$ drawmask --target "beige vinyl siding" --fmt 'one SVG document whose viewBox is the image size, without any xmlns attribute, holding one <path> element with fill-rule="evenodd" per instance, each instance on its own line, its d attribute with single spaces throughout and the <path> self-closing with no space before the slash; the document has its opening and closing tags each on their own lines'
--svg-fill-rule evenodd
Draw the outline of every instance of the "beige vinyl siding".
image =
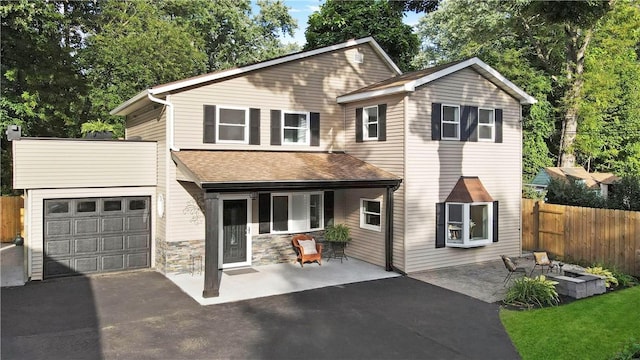
<svg viewBox="0 0 640 360">
<path fill-rule="evenodd" d="M 27 190 L 26 194 L 25 205 L 26 214 L 25 219 L 25 225 L 26 235 L 25 244 L 28 248 L 28 275 L 33 280 L 43 280 L 43 254 L 44 232 L 43 224 L 44 214 L 43 204 L 45 199 L 51 199 L 95 197 L 147 196 L 151 196 L 151 220 L 153 225 L 156 220 L 156 187 L 113 187 L 111 188 L 76 188 Z M 151 264 L 154 264 L 155 260 L 154 251 L 156 242 L 152 241 Z M 155 227 L 151 228 L 151 239 L 155 239 Z"/>
<path fill-rule="evenodd" d="M 109 141 L 72 139 L 27 139 L 13 141 L 14 167 L 14 187 L 18 189 L 129 186 L 143 186 L 156 185 L 156 150 L 157 146 L 155 142 Z"/>
<path fill-rule="evenodd" d="M 338 151 L 343 150 L 344 128 L 344 121 L 342 109 L 336 102 L 337 96 L 389 77 L 394 74 L 367 43 L 357 46 L 267 68 L 172 95 L 171 100 L 175 107 L 175 133 L 176 145 L 180 148 L 199 149 L 302 150 L 324 151 L 331 150 Z M 260 146 L 236 144 L 203 144 L 203 105 L 229 106 L 261 109 Z M 281 110 L 315 112 L 320 113 L 320 147 L 315 147 L 300 145 L 270 146 L 270 110 Z M 364 63 L 358 64 L 351 61 L 357 48 L 364 54 Z"/>
<path fill-rule="evenodd" d="M 345 108 L 346 128 L 346 152 L 369 163 L 403 178 L 404 174 L 404 129 L 405 125 L 404 116 L 404 94 L 401 94 L 348 104 Z M 386 123 L 386 141 L 367 141 L 356 143 L 355 136 L 355 113 L 356 109 L 380 104 L 387 104 Z M 393 261 L 393 265 L 402 270 L 405 266 L 404 241 L 404 186 L 402 185 L 394 194 Z M 371 257 L 377 257 L 378 253 L 369 255 Z M 371 248 L 374 253 L 379 249 Z M 365 252 L 365 247 L 360 251 Z"/>
<path fill-rule="evenodd" d="M 166 206 L 169 197 L 167 193 L 167 165 L 170 160 L 170 154 L 167 149 L 166 132 L 166 108 L 159 104 L 153 104 L 137 111 L 128 116 L 126 120 L 126 134 L 127 138 L 138 137 L 143 140 L 157 141 L 157 150 L 156 154 L 157 168 L 155 172 L 157 179 L 157 186 L 156 190 L 158 195 L 162 195 L 165 199 L 165 207 L 164 216 L 158 217 L 158 221 L 154 222 L 156 230 L 156 235 L 158 240 L 166 240 L 166 229 L 167 215 Z"/>
<path fill-rule="evenodd" d="M 518 101 L 509 96 L 471 69 L 464 69 L 429 84 L 411 94 L 408 109 L 406 173 L 405 184 L 407 202 L 406 207 L 406 272 L 412 272 L 434 268 L 498 259 L 501 254 L 520 255 L 521 145 L 520 106 Z M 435 249 L 436 220 L 435 215 L 436 203 L 443 202 L 449 194 L 459 177 L 464 176 L 478 176 L 491 196 L 499 202 L 499 242 L 478 248 L 465 249 L 445 248 Z M 499 108 L 503 110 L 503 143 L 446 141 L 431 141 L 431 102 Z"/>
<path fill-rule="evenodd" d="M 345 224 L 350 228 L 352 240 L 345 251 L 348 255 L 379 266 L 385 266 L 385 234 L 384 229 L 386 225 L 385 220 L 385 200 L 384 195 L 387 191 L 383 189 L 352 189 L 348 191 L 344 191 L 344 202 Z M 366 229 L 360 227 L 360 199 L 379 200 L 381 203 L 381 231 Z"/>
</svg>

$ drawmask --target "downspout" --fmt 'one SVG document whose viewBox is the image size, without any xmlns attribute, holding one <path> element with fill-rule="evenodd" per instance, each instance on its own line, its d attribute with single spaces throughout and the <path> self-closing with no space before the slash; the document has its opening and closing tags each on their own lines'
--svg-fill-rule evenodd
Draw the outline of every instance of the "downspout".
<svg viewBox="0 0 640 360">
<path fill-rule="evenodd" d="M 173 104 L 169 101 L 160 99 L 152 96 L 152 93 L 147 93 L 148 97 L 151 101 L 167 106 L 168 110 L 167 113 L 167 143 L 170 150 L 177 151 L 181 150 L 175 146 L 174 141 L 174 108 Z"/>
</svg>

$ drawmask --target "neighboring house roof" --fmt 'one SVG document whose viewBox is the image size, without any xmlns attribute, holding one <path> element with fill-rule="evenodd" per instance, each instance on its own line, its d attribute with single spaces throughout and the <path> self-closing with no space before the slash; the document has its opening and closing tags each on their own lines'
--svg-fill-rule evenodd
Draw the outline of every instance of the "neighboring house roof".
<svg viewBox="0 0 640 360">
<path fill-rule="evenodd" d="M 265 68 L 322 54 L 367 43 L 374 49 L 393 71 L 398 74 L 402 74 L 402 72 L 393 61 L 372 37 L 361 38 L 363 39 L 351 40 L 338 44 L 317 49 L 285 55 L 280 57 L 257 63 L 235 68 L 210 73 L 181 80 L 154 86 L 139 93 L 112 110 L 109 114 L 116 115 L 126 115 L 141 107 L 132 105 L 145 101 L 151 102 L 147 99 L 149 95 L 157 95 L 177 92 L 204 85 L 210 82 L 240 75 L 253 71 Z"/>
<path fill-rule="evenodd" d="M 194 150 L 183 150 L 172 153 L 172 158 L 177 164 L 180 172 L 203 189 L 276 189 L 280 188 L 293 189 L 320 186 L 327 188 L 396 186 L 400 184 L 401 178 L 347 154 L 339 153 L 260 151 L 195 150 Z"/>
<path fill-rule="evenodd" d="M 418 87 L 441 78 L 452 73 L 459 71 L 466 68 L 471 68 L 516 99 L 522 104 L 533 104 L 538 101 L 526 93 L 507 79 L 494 69 L 479 59 L 475 57 L 473 58 L 454 62 L 400 75 L 360 89 L 338 97 L 337 100 L 340 103 L 346 103 L 368 99 L 393 94 L 415 91 Z"/>
<path fill-rule="evenodd" d="M 545 187 L 550 183 L 551 179 L 568 180 L 568 179 L 579 180 L 584 180 L 586 187 L 597 189 L 601 183 L 609 185 L 621 179 L 620 178 L 611 173 L 590 173 L 581 167 L 546 167 L 540 171 L 529 185 L 535 185 Z"/>
<path fill-rule="evenodd" d="M 493 202 L 494 200 L 487 191 L 478 177 L 469 177 L 461 176 L 458 181 L 445 201 L 448 202 L 470 203 L 477 202 Z"/>
</svg>

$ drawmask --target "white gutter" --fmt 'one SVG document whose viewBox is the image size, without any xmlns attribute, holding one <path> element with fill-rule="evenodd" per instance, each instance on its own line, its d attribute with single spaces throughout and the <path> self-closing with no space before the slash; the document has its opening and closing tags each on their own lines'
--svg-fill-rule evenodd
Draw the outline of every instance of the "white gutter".
<svg viewBox="0 0 640 360">
<path fill-rule="evenodd" d="M 167 132 L 166 130 L 167 136 L 167 143 L 170 150 L 179 151 L 181 150 L 175 146 L 174 141 L 174 108 L 173 104 L 169 100 L 171 95 L 167 95 L 167 100 L 163 100 L 158 98 L 153 97 L 151 93 L 147 93 L 147 98 L 153 102 L 165 105 L 168 109 L 167 114 Z"/>
</svg>

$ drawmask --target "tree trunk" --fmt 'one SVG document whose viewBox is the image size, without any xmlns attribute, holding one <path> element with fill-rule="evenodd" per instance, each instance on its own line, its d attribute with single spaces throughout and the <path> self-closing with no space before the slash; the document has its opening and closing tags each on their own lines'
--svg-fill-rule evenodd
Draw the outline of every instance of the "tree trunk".
<svg viewBox="0 0 640 360">
<path fill-rule="evenodd" d="M 586 30 L 582 44 L 579 44 L 581 31 L 567 26 L 565 29 L 567 36 L 566 58 L 567 64 L 566 73 L 567 79 L 570 85 L 565 97 L 566 110 L 562 125 L 562 129 L 559 159 L 559 166 L 564 167 L 574 167 L 576 162 L 576 158 L 573 146 L 576 138 L 578 127 L 578 122 L 579 98 L 582 91 L 585 53 L 592 36 L 591 30 Z"/>
</svg>

